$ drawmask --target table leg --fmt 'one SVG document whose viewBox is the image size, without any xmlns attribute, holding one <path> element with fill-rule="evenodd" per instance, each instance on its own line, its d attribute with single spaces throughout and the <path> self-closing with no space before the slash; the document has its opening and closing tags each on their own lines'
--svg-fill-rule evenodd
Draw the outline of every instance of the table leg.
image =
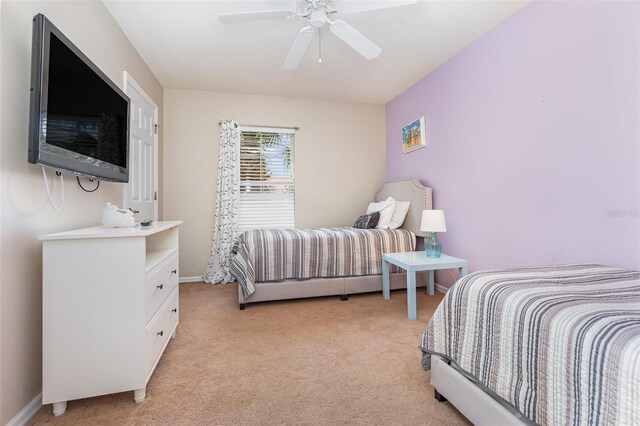
<svg viewBox="0 0 640 426">
<path fill-rule="evenodd" d="M 429 270 L 428 273 L 427 293 L 429 295 L 434 295 L 434 276 L 435 272 L 433 270 Z"/>
<path fill-rule="evenodd" d="M 459 279 L 467 275 L 468 273 L 468 267 L 466 266 L 459 268 L 459 274 L 458 279 Z"/>
<path fill-rule="evenodd" d="M 417 316 L 416 301 L 416 271 L 407 271 L 407 298 L 408 320 L 416 320 Z"/>
<path fill-rule="evenodd" d="M 382 262 L 383 285 L 383 298 L 386 299 L 390 299 L 390 292 L 389 271 L 389 262 L 383 259 Z"/>
</svg>

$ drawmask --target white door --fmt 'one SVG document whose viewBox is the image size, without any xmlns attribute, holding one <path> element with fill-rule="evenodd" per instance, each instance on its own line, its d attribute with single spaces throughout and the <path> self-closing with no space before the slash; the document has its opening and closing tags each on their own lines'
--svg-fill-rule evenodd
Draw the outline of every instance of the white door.
<svg viewBox="0 0 640 426">
<path fill-rule="evenodd" d="M 158 107 L 127 72 L 125 72 L 125 93 L 131 98 L 130 109 L 129 172 L 129 181 L 126 185 L 123 204 L 125 208 L 131 208 L 140 212 L 135 214 L 136 220 L 153 219 L 158 220 L 158 204 L 157 183 L 158 179 L 157 126 Z"/>
</svg>

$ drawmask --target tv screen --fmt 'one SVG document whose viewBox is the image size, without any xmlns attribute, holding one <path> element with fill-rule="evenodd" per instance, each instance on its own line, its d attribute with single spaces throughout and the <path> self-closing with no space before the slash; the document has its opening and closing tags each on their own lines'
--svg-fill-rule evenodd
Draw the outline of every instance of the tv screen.
<svg viewBox="0 0 640 426">
<path fill-rule="evenodd" d="M 30 117 L 29 162 L 40 164 L 60 170 L 97 179 L 124 182 L 128 182 L 128 142 L 129 98 L 43 15 L 34 16 L 33 29 L 31 108 Z"/>
</svg>

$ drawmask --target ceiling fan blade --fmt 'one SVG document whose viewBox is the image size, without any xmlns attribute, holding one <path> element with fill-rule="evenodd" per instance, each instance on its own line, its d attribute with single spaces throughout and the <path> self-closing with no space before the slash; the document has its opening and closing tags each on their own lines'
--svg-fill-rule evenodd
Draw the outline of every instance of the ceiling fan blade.
<svg viewBox="0 0 640 426">
<path fill-rule="evenodd" d="M 350 25 L 341 20 L 335 20 L 330 27 L 331 31 L 339 38 L 355 50 L 364 57 L 369 60 L 376 58 L 381 53 L 382 49 Z"/>
<path fill-rule="evenodd" d="M 409 5 L 417 3 L 417 0 L 346 0 L 342 0 L 337 3 L 337 9 L 340 14 L 351 14 L 395 7 Z"/>
<path fill-rule="evenodd" d="M 265 10 L 263 11 L 255 11 L 234 13 L 222 14 L 218 15 L 218 20 L 223 23 L 233 23 L 254 21 L 263 20 L 274 20 L 291 18 L 297 16 L 295 12 L 290 10 Z"/>
<path fill-rule="evenodd" d="M 299 65 L 315 33 L 315 29 L 311 26 L 308 26 L 301 29 L 291 48 L 287 57 L 283 65 L 283 69 L 296 69 Z"/>
</svg>

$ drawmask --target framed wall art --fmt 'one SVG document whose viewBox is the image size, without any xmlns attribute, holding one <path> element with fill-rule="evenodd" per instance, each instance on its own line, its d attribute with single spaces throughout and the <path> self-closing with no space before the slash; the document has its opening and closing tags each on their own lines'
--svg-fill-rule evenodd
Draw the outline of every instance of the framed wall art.
<svg viewBox="0 0 640 426">
<path fill-rule="evenodd" d="M 425 118 L 423 116 L 408 124 L 402 128 L 402 152 L 407 153 L 426 146 L 425 129 Z"/>
</svg>

